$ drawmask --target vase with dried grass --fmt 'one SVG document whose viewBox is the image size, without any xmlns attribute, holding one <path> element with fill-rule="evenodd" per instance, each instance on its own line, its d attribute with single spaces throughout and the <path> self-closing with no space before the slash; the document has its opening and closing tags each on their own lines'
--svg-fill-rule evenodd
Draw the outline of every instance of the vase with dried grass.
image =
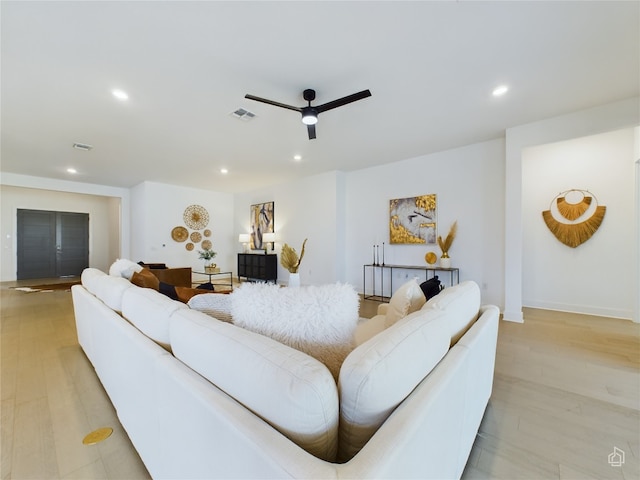
<svg viewBox="0 0 640 480">
<path fill-rule="evenodd" d="M 442 253 L 440 260 L 440 268 L 451 268 L 451 260 L 448 253 L 455 238 L 457 231 L 457 221 L 455 221 L 450 228 L 449 232 L 444 240 L 443 240 L 441 236 L 437 236 L 437 241 Z"/>
<path fill-rule="evenodd" d="M 300 279 L 298 270 L 303 257 L 304 256 L 307 239 L 305 239 L 302 245 L 301 251 L 299 256 L 294 248 L 285 243 L 282 248 L 281 255 L 281 265 L 289 271 L 289 287 L 300 286 Z"/>
</svg>

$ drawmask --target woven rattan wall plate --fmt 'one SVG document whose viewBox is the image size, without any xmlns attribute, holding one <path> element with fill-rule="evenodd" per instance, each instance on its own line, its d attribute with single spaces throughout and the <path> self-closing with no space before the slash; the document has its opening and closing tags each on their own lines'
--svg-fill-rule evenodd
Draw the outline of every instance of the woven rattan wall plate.
<svg viewBox="0 0 640 480">
<path fill-rule="evenodd" d="M 185 227 L 181 226 L 176 226 L 178 227 L 173 228 L 171 232 L 171 236 L 174 241 L 179 242 L 184 242 L 188 237 L 188 231 Z"/>
<path fill-rule="evenodd" d="M 185 247 L 187 251 L 192 251 L 194 248 L 194 244 L 190 242 L 186 244 Z"/>
<path fill-rule="evenodd" d="M 195 243 L 199 243 L 202 239 L 202 234 L 199 232 L 192 232 L 190 236 L 191 241 Z"/>
<path fill-rule="evenodd" d="M 206 239 L 202 241 L 201 245 L 204 250 L 210 250 L 212 247 L 212 243 L 210 240 Z"/>
<path fill-rule="evenodd" d="M 208 225 L 209 219 L 209 215 L 206 209 L 199 205 L 189 205 L 185 210 L 183 216 L 184 221 L 187 226 L 194 230 L 200 230 L 204 228 Z"/>
<path fill-rule="evenodd" d="M 204 236 L 206 237 L 210 237 L 212 232 L 211 231 L 210 229 L 205 229 L 203 233 Z"/>
</svg>

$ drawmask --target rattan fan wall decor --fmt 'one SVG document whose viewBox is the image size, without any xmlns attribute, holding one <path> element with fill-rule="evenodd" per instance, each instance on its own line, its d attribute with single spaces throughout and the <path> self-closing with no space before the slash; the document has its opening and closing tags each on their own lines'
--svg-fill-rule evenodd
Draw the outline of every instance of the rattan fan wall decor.
<svg viewBox="0 0 640 480">
<path fill-rule="evenodd" d="M 599 205 L 594 195 L 587 190 L 570 189 L 557 195 L 552 201 L 549 209 L 542 212 L 543 220 L 553 235 L 561 242 L 571 248 L 575 248 L 589 240 L 602 224 L 606 211 L 606 207 Z M 554 218 L 553 209 L 555 201 L 555 210 L 560 218 Z M 577 197 L 578 201 L 572 201 L 566 196 Z"/>
</svg>

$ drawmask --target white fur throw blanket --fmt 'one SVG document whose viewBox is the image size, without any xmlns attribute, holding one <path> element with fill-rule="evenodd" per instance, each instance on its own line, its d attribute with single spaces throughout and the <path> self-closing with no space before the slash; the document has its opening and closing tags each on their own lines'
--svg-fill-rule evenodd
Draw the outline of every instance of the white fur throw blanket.
<svg viewBox="0 0 640 480">
<path fill-rule="evenodd" d="M 344 360 L 354 347 L 353 339 L 355 330 L 359 317 L 359 297 L 353 286 L 346 284 L 330 284 L 318 286 L 305 286 L 297 288 L 282 288 L 277 285 L 260 283 L 244 283 L 231 294 L 231 311 L 234 325 L 262 334 L 310 355 L 325 364 L 336 379 Z"/>
</svg>

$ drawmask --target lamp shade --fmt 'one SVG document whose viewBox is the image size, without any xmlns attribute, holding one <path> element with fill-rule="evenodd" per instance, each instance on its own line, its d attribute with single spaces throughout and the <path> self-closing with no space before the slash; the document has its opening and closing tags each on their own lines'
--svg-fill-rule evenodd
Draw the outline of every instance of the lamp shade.
<svg viewBox="0 0 640 480">
<path fill-rule="evenodd" d="M 249 243 L 250 241 L 250 234 L 246 233 L 241 233 L 240 235 L 239 233 L 238 239 L 239 243 Z"/>
<path fill-rule="evenodd" d="M 270 232 L 266 233 L 264 233 L 262 237 L 263 243 L 270 243 L 275 242 L 276 239 L 275 234 L 276 233 Z"/>
</svg>

